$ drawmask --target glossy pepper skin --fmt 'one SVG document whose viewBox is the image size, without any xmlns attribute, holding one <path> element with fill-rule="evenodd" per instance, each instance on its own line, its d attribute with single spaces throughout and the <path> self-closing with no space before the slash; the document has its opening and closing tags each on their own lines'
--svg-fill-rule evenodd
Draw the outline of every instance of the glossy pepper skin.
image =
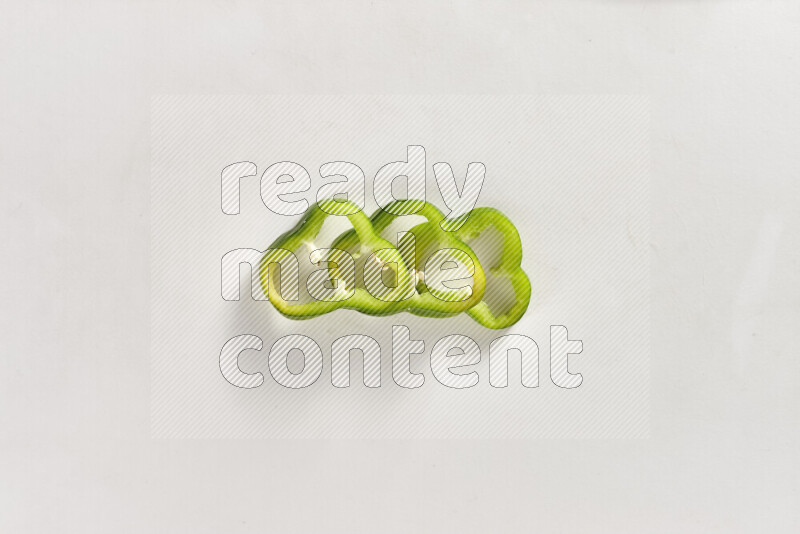
<svg viewBox="0 0 800 534">
<path fill-rule="evenodd" d="M 465 250 L 469 250 L 473 258 L 475 253 L 469 248 L 468 244 L 489 228 L 495 228 L 502 237 L 502 248 L 498 263 L 489 269 L 489 273 L 497 277 L 506 279 L 510 282 L 515 295 L 515 303 L 505 312 L 498 314 L 493 313 L 488 304 L 481 299 L 465 312 L 481 325 L 491 329 L 501 329 L 509 327 L 518 322 L 527 310 L 531 295 L 531 287 L 528 277 L 521 267 L 522 247 L 518 232 L 511 221 L 500 211 L 492 208 L 474 208 L 465 223 L 458 229 L 452 232 L 445 232 L 440 226 L 445 217 L 437 208 L 425 202 L 422 208 L 416 214 L 424 217 L 429 221 L 410 229 L 417 237 L 417 256 L 414 260 L 415 269 L 420 269 L 424 263 L 421 255 L 425 249 L 425 244 L 433 240 L 442 241 L 441 234 L 457 237 L 456 241 L 449 241 L 452 247 L 461 242 Z M 372 217 L 372 223 L 375 233 L 380 234 L 399 216 L 379 209 Z M 341 248 L 352 247 L 357 237 L 355 232 L 349 231 L 338 238 L 334 243 L 334 247 Z M 413 203 L 415 208 L 421 201 L 399 201 L 393 204 Z M 403 212 L 405 206 L 399 206 L 392 211 Z M 406 264 L 412 264 L 409 257 Z"/>
<path fill-rule="evenodd" d="M 448 295 L 435 296 L 430 292 L 419 293 L 415 289 L 418 285 L 417 272 L 404 261 L 401 251 L 379 236 L 368 217 L 348 202 L 329 200 L 311 206 L 303 218 L 293 229 L 279 237 L 269 248 L 262 259 L 259 271 L 262 289 L 279 312 L 292 319 L 305 319 L 321 315 L 340 308 L 353 309 L 369 315 L 388 315 L 405 311 L 428 316 L 446 316 L 460 313 L 481 301 L 485 284 L 484 273 L 473 252 L 473 284 L 470 297 L 463 300 L 448 300 Z M 281 265 L 282 282 L 288 271 L 286 261 L 290 254 L 303 247 L 319 248 L 314 242 L 326 218 L 337 211 L 346 214 L 353 227 L 352 237 L 358 248 L 353 259 L 369 256 L 368 262 L 376 260 L 383 269 L 390 269 L 396 280 L 395 290 L 386 290 L 384 295 L 374 296 L 378 291 L 369 291 L 366 286 L 380 287 L 379 276 L 367 276 L 365 267 L 364 285 L 356 284 L 357 273 L 342 268 L 351 261 L 339 253 L 347 247 L 334 244 L 325 250 L 330 254 L 327 268 L 319 272 L 330 282 L 333 274 L 341 291 L 327 300 L 316 298 L 312 302 L 292 304 L 290 299 L 284 298 L 284 287 L 277 290 L 275 262 Z M 472 252 L 453 236 L 449 236 L 448 242 L 463 255 Z M 401 245 L 408 255 L 410 242 L 406 239 Z M 302 258 L 298 261 L 314 261 L 315 257 Z"/>
</svg>

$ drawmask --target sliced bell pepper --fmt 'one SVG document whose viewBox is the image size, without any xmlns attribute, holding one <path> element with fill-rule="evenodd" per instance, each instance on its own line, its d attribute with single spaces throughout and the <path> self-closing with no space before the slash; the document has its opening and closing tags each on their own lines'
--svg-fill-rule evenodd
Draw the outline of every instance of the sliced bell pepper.
<svg viewBox="0 0 800 534">
<path fill-rule="evenodd" d="M 351 203 L 334 200 L 327 200 L 312 206 L 301 221 L 293 229 L 279 237 L 270 247 L 262 259 L 259 278 L 264 292 L 279 312 L 291 318 L 302 319 L 313 317 L 341 308 L 353 309 L 371 315 L 387 315 L 405 311 L 427 316 L 447 316 L 459 313 L 480 302 L 485 285 L 485 276 L 475 254 L 453 235 L 438 230 L 440 247 L 437 252 L 441 263 L 453 262 L 464 266 L 460 278 L 473 277 L 473 287 L 453 289 L 434 283 L 439 270 L 427 285 L 418 284 L 421 271 L 414 270 L 412 253 L 418 236 L 427 245 L 435 232 L 417 230 L 406 233 L 399 246 L 400 250 L 378 235 L 368 217 L 360 211 L 353 210 Z M 282 286 L 287 279 L 299 284 L 297 269 L 294 263 L 284 261 L 293 253 L 304 246 L 312 250 L 309 259 L 313 264 L 329 263 L 327 268 L 310 273 L 308 287 L 312 302 L 292 304 L 289 300 L 298 300 L 297 291 L 288 291 L 290 299 L 284 298 L 284 291 L 270 291 L 270 287 L 277 288 L 277 271 L 271 267 L 279 263 Z M 329 248 L 317 248 L 320 244 L 315 241 L 327 216 L 344 213 L 353 225 L 351 245 L 358 245 L 352 256 L 345 246 L 337 242 Z M 389 269 L 396 282 L 393 287 L 382 283 L 382 273 Z M 319 290 L 320 282 L 329 282 L 335 287 Z M 432 212 L 437 225 L 441 213 Z M 356 261 L 360 259 L 358 276 L 355 271 Z M 437 289 L 419 292 L 420 287 Z"/>
<path fill-rule="evenodd" d="M 521 269 L 522 247 L 518 231 L 511 221 L 501 212 L 493 208 L 477 208 L 472 211 L 465 224 L 453 233 L 466 243 L 470 243 L 488 228 L 493 227 L 499 232 L 502 238 L 502 248 L 498 262 L 489 268 L 489 272 L 496 277 L 507 279 L 511 284 L 515 297 L 515 302 L 508 310 L 501 314 L 494 314 L 484 300 L 467 311 L 468 315 L 487 328 L 496 329 L 506 328 L 516 323 L 524 314 L 528 308 L 531 296 L 531 287 L 528 275 Z"/>
<path fill-rule="evenodd" d="M 531 290 L 529 279 L 521 268 L 522 248 L 518 232 L 511 221 L 500 211 L 492 208 L 475 208 L 470 214 L 466 222 L 456 232 L 447 232 L 441 229 L 440 223 L 444 220 L 444 215 L 433 205 L 426 203 L 416 214 L 426 218 L 427 222 L 416 226 L 409 231 L 417 237 L 417 255 L 413 260 L 404 255 L 407 265 L 413 265 L 418 271 L 425 263 L 422 255 L 432 242 L 445 243 L 454 248 L 460 247 L 468 253 L 477 266 L 482 265 L 468 244 L 489 228 L 494 227 L 502 236 L 502 249 L 499 260 L 489 271 L 494 276 L 508 280 L 511 284 L 515 298 L 514 304 L 506 311 L 500 314 L 494 314 L 484 298 L 473 303 L 465 312 L 476 321 L 487 328 L 496 329 L 506 328 L 516 323 L 526 311 L 530 302 Z M 378 210 L 371 219 L 375 233 L 379 235 L 399 216 L 387 211 Z M 333 247 L 345 249 L 352 248 L 358 239 L 357 233 L 351 230 L 338 238 L 334 243 Z M 418 285 L 418 291 L 424 293 L 427 289 L 424 278 Z M 481 287 L 485 290 L 487 281 L 484 277 L 480 282 Z M 409 201 L 398 201 L 392 204 L 402 204 Z M 452 315 L 457 312 L 443 314 L 443 316 Z M 401 208 L 392 211 L 404 212 Z M 423 315 L 429 314 L 408 310 Z M 479 271 L 486 271 L 482 266 Z M 419 201 L 414 201 L 416 207 Z"/>
<path fill-rule="evenodd" d="M 393 202 L 393 211 L 401 214 L 410 212 L 404 208 L 423 206 L 415 212 L 427 220 L 401 234 L 397 248 L 380 236 L 399 215 L 379 209 L 370 219 L 347 201 L 327 200 L 312 206 L 295 228 L 279 237 L 261 259 L 260 276 L 262 288 L 280 313 L 295 319 L 311 318 L 340 308 L 352 309 L 371 315 L 387 315 L 404 311 L 428 317 L 447 317 L 466 311 L 473 319 L 487 328 L 498 329 L 509 327 L 520 319 L 529 305 L 531 289 L 528 277 L 521 268 L 522 249 L 518 232 L 505 215 L 492 208 L 474 208 L 463 227 L 451 232 L 443 230 L 444 216 L 436 207 L 423 201 L 411 200 Z M 484 298 L 487 282 L 484 268 L 469 244 L 489 227 L 494 227 L 502 236 L 502 249 L 499 260 L 489 271 L 493 276 L 509 280 L 516 300 L 504 313 L 495 313 Z M 290 300 L 298 300 L 296 291 L 288 290 L 289 300 L 283 297 L 284 291 L 269 291 L 270 286 L 277 287 L 275 264 L 281 265 L 281 282 L 289 280 L 297 283 L 297 263 L 285 262 L 292 252 L 304 246 L 313 250 L 308 259 L 315 264 L 328 263 L 327 268 L 313 272 L 309 277 L 309 294 L 314 301 L 291 305 Z M 329 248 L 317 249 L 316 239 L 325 220 L 330 214 L 347 216 L 354 228 L 339 236 Z M 433 261 L 434 266 L 450 263 L 462 266 L 458 276 L 446 277 L 446 269 L 424 269 Z M 442 282 L 471 277 L 473 282 L 470 287 L 450 288 Z M 397 282 L 392 286 L 383 283 L 381 274 L 389 270 Z M 319 289 L 319 282 L 331 283 L 332 287 Z"/>
<path fill-rule="evenodd" d="M 415 273 L 417 294 L 408 300 L 406 311 L 416 315 L 431 317 L 448 317 L 464 312 L 481 302 L 486 284 L 485 273 L 475 253 L 452 232 L 444 232 L 439 225 L 445 217 L 434 205 L 418 200 L 399 200 L 388 205 L 391 211 L 378 210 L 371 220 L 374 233 L 380 236 L 395 219 L 406 213 L 423 217 L 427 220 L 402 233 L 398 243 L 398 248 L 405 264 Z M 356 262 L 370 247 L 365 248 L 357 231 L 350 230 L 337 238 L 331 246 L 336 249 L 351 251 Z M 441 283 L 441 278 L 448 270 L 438 268 L 449 261 L 461 267 L 461 276 L 452 276 L 450 280 L 472 278 L 472 285 L 458 288 L 450 288 Z M 431 272 L 426 272 L 426 266 L 431 266 Z M 411 213 L 412 209 L 419 211 Z"/>
<path fill-rule="evenodd" d="M 291 230 L 282 235 L 271 245 L 262 258 L 259 270 L 260 285 L 270 301 L 281 314 L 296 319 L 304 319 L 321 315 L 340 308 L 354 309 L 369 315 L 386 315 L 399 312 L 407 307 L 406 301 L 414 292 L 414 278 L 412 272 L 407 269 L 396 247 L 376 234 L 368 217 L 360 210 L 353 210 L 353 204 L 345 201 L 326 200 L 310 207 L 301 221 Z M 357 287 L 353 270 L 341 267 L 354 263 L 340 251 L 320 247 L 315 241 L 326 218 L 332 214 L 345 213 L 360 240 L 371 253 L 372 262 L 367 269 L 370 273 L 365 277 L 368 286 Z M 314 264 L 329 263 L 326 269 L 313 272 L 309 277 L 309 292 L 313 301 L 293 304 L 289 300 L 298 300 L 296 291 L 287 291 L 294 298 L 288 299 L 283 297 L 284 291 L 270 290 L 286 283 L 288 278 L 298 285 L 296 268 L 292 268 L 293 263 L 284 261 L 302 247 L 308 247 L 311 252 L 307 258 L 300 257 L 299 262 L 308 259 Z M 328 295 L 312 293 L 311 286 L 316 287 L 319 279 L 331 281 L 335 287 Z M 392 287 L 388 287 L 381 282 L 381 274 L 383 269 L 390 269 L 397 283 Z M 277 283 L 275 264 L 280 265 L 281 284 Z M 340 276 L 333 281 L 329 275 L 335 270 Z"/>
</svg>

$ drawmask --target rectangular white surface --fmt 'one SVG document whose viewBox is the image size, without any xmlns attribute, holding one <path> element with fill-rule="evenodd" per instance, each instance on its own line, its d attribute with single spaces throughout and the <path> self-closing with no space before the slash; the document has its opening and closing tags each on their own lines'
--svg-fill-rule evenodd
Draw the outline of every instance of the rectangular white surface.
<svg viewBox="0 0 800 534">
<path fill-rule="evenodd" d="M 449 95 L 433 97 L 235 97 L 155 96 L 152 123 L 152 284 L 153 432 L 156 437 L 627 437 L 648 437 L 649 305 L 649 114 L 647 98 L 634 96 L 470 97 Z M 477 204 L 502 210 L 516 226 L 522 240 L 523 268 L 531 278 L 532 298 L 528 311 L 514 327 L 495 332 L 464 316 L 434 320 L 403 314 L 377 318 L 342 309 L 304 322 L 285 319 L 269 303 L 250 299 L 249 272 L 242 272 L 241 301 L 225 301 L 220 294 L 221 257 L 240 247 L 263 250 L 303 217 L 275 214 L 263 204 L 258 186 L 263 172 L 274 163 L 292 160 L 311 174 L 311 189 L 285 198 L 314 200 L 323 180 L 318 170 L 327 161 L 355 162 L 366 175 L 367 214 L 374 212 L 373 177 L 384 164 L 406 159 L 407 144 L 425 147 L 428 201 L 446 211 L 431 166 L 448 161 L 462 185 L 468 162 L 483 162 L 487 172 Z M 304 334 L 319 344 L 324 356 L 322 377 L 302 391 L 286 388 L 271 378 L 267 363 L 271 345 L 288 334 Z M 354 333 L 376 338 L 382 349 L 382 388 L 373 391 L 355 382 L 362 372 L 351 370 L 352 387 L 342 390 L 331 385 L 331 346 L 334 340 Z M 437 341 L 449 335 L 464 335 L 478 342 L 482 362 L 467 370 L 479 372 L 479 384 L 464 390 L 445 387 L 432 374 L 429 354 Z M 518 355 L 509 357 L 509 388 L 499 389 L 489 384 L 489 344 L 509 333 L 527 336 L 539 344 L 539 388 L 521 386 Z M 240 389 L 227 382 L 220 371 L 220 352 L 227 340 L 240 335 L 257 335 L 265 345 L 261 351 L 241 354 L 243 371 L 264 373 L 268 379 L 258 389 Z M 392 378 L 392 325 L 409 326 L 412 338 L 425 341 L 425 353 L 412 356 L 411 371 L 424 374 L 426 383 L 416 389 L 401 388 Z M 572 339 L 582 340 L 583 351 L 570 357 L 570 372 L 583 375 L 581 385 L 567 390 L 550 378 L 550 329 L 558 324 L 567 327 Z M 240 161 L 254 162 L 257 174 L 240 180 L 240 214 L 224 214 L 220 205 L 221 169 Z M 337 217 L 336 228 L 350 228 L 347 218 Z M 480 258 L 487 272 L 497 258 Z M 403 229 L 418 223 L 407 216 Z M 352 366 L 361 367 L 360 357 L 352 358 Z"/>
<path fill-rule="evenodd" d="M 796 330 L 800 320 L 799 163 L 800 5 L 797 1 L 559 0 L 532 2 L 183 2 L 7 2 L 0 14 L 0 160 L 3 166 L 2 356 L 0 363 L 0 527 L 1 532 L 403 532 L 792 533 L 800 531 L 800 408 Z M 646 439 L 446 439 L 442 440 L 154 439 L 152 423 L 151 309 L 151 101 L 163 94 L 246 95 L 645 95 L 650 108 L 650 425 Z M 594 366 L 603 361 L 594 334 L 564 321 L 587 346 L 575 365 Z M 374 164 L 401 157 L 405 135 L 375 153 Z M 244 155 L 263 167 L 275 157 L 254 141 Z M 245 245 L 267 245 L 273 235 L 254 223 Z M 356 147 L 344 141 L 335 155 L 362 161 Z M 310 167 L 329 156 L 316 151 L 298 159 Z M 586 367 L 587 387 L 603 373 Z M 205 174 L 232 160 L 226 160 L 202 166 Z M 441 155 L 458 167 L 465 159 Z M 189 362 L 209 365 L 202 353 Z M 535 395 L 549 396 L 544 380 Z M 463 158 L 481 155 L 465 148 Z"/>
</svg>

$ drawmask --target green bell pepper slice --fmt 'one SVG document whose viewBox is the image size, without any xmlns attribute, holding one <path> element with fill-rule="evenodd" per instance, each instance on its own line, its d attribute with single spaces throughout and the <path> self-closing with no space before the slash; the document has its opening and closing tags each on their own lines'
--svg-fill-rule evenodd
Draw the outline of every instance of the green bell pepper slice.
<svg viewBox="0 0 800 534">
<path fill-rule="evenodd" d="M 493 208 L 477 208 L 472 211 L 464 225 L 453 233 L 466 243 L 470 243 L 488 228 L 493 227 L 498 231 L 502 238 L 502 248 L 499 261 L 489 268 L 489 272 L 494 276 L 508 280 L 511 284 L 515 297 L 515 302 L 508 310 L 501 314 L 494 314 L 484 300 L 467 311 L 468 315 L 483 326 L 493 329 L 501 329 L 509 327 L 518 322 L 527 310 L 531 296 L 531 287 L 528 275 L 521 269 L 522 251 L 522 246 L 518 231 L 511 221 L 501 212 Z"/>
<path fill-rule="evenodd" d="M 481 301 L 485 284 L 485 276 L 475 254 L 453 235 L 441 232 L 439 244 L 444 245 L 441 257 L 443 263 L 455 260 L 465 266 L 464 275 L 473 278 L 473 285 L 468 288 L 450 289 L 442 284 L 419 285 L 419 272 L 413 268 L 413 260 L 410 255 L 417 236 L 413 231 L 408 233 L 397 248 L 375 231 L 369 218 L 350 203 L 336 200 L 327 200 L 311 206 L 303 218 L 293 229 L 279 237 L 262 257 L 259 273 L 262 288 L 270 301 L 281 314 L 294 319 L 305 319 L 328 313 L 340 308 L 352 309 L 369 315 L 388 315 L 404 311 L 432 317 L 448 316 L 462 312 Z M 299 271 L 293 252 L 305 246 L 313 250 L 309 258 L 313 264 L 329 263 L 327 268 L 313 272 L 309 277 L 308 292 L 314 301 L 292 304 L 299 296 L 291 292 L 287 299 L 283 286 L 280 291 L 270 291 L 270 287 L 277 287 L 276 269 L 272 268 L 276 263 L 280 265 L 281 286 L 287 278 L 299 284 Z M 315 241 L 325 221 L 329 215 L 346 215 L 353 226 L 351 231 L 357 250 L 352 257 L 338 241 L 328 248 L 318 249 Z M 390 287 L 382 282 L 382 272 L 388 269 L 397 283 Z M 357 279 L 355 268 L 356 259 L 364 261 L 361 271 L 362 277 Z M 425 244 L 429 242 L 431 232 L 417 232 Z M 436 225 L 442 216 L 438 211 L 430 213 Z M 320 290 L 317 282 L 330 283 L 333 287 Z M 418 287 L 426 287 L 428 291 L 418 292 Z"/>
<path fill-rule="evenodd" d="M 405 263 L 417 276 L 417 294 L 408 300 L 406 311 L 416 315 L 428 317 L 449 317 L 466 311 L 482 301 L 486 285 L 486 276 L 476 254 L 452 232 L 443 231 L 440 225 L 445 216 L 434 206 L 426 202 L 417 200 L 399 200 L 386 207 L 397 213 L 378 209 L 371 219 L 373 230 L 379 237 L 402 212 L 423 217 L 427 220 L 404 232 L 398 243 L 398 248 Z M 441 258 L 442 263 L 452 262 L 464 266 L 463 278 L 472 277 L 472 286 L 452 289 L 437 282 L 443 271 L 436 268 L 423 279 L 424 268 L 431 261 L 436 265 Z M 357 261 L 365 249 L 357 230 L 351 230 L 339 236 L 331 247 L 352 252 Z"/>
<path fill-rule="evenodd" d="M 465 223 L 455 232 L 445 232 L 440 225 L 444 218 L 443 214 L 434 206 L 425 202 L 423 207 L 415 214 L 425 217 L 428 222 L 416 226 L 409 231 L 418 237 L 417 256 L 413 260 L 405 256 L 407 265 L 413 265 L 417 270 L 423 263 L 421 255 L 430 241 L 448 242 L 450 247 L 462 247 L 479 266 L 481 264 L 468 244 L 489 228 L 494 227 L 502 237 L 502 249 L 499 260 L 488 272 L 492 275 L 509 281 L 515 296 L 515 302 L 508 310 L 498 314 L 493 313 L 488 303 L 482 298 L 475 302 L 465 311 L 471 317 L 480 324 L 491 329 L 501 329 L 509 327 L 519 321 L 528 308 L 531 295 L 531 287 L 527 274 L 521 269 L 522 247 L 518 231 L 510 220 L 498 210 L 491 208 L 474 208 Z M 398 216 L 387 211 L 379 210 L 371 218 L 374 231 L 380 235 Z M 338 238 L 333 245 L 338 248 L 352 248 L 358 238 L 356 232 L 349 231 Z M 481 290 L 486 290 L 486 278 L 480 280 Z M 416 207 L 420 201 L 398 201 L 394 204 L 414 202 Z M 418 288 L 423 293 L 427 288 Z M 443 239 L 442 234 L 451 237 Z M 417 314 L 425 315 L 424 310 Z M 394 209 L 400 213 L 403 209 Z"/>
<path fill-rule="evenodd" d="M 381 238 L 374 232 L 369 218 L 360 210 L 353 210 L 354 204 L 346 201 L 326 200 L 311 206 L 296 226 L 276 239 L 263 256 L 259 268 L 259 278 L 262 289 L 275 308 L 283 315 L 295 319 L 305 319 L 318 316 L 342 308 L 353 309 L 369 315 L 387 315 L 402 311 L 408 306 L 405 295 L 413 293 L 414 277 L 403 261 L 398 250 L 389 242 Z M 397 282 L 393 288 L 383 287 L 385 291 L 377 296 L 366 287 L 355 287 L 355 273 L 346 272 L 334 282 L 329 276 L 335 269 L 341 276 L 342 266 L 353 261 L 337 250 L 319 249 L 315 241 L 327 217 L 339 213 L 345 213 L 365 248 L 374 253 L 370 256 L 374 261 L 368 283 L 373 289 L 381 287 L 380 273 L 384 269 L 390 269 Z M 322 279 L 334 283 L 333 291 L 327 295 L 313 295 L 309 286 L 310 302 L 292 304 L 291 301 L 299 300 L 298 290 L 286 291 L 287 279 L 300 285 L 298 264 L 293 252 L 307 246 L 313 252 L 307 257 L 314 263 L 328 262 L 328 267 L 309 276 L 309 281 Z M 273 268 L 275 264 L 280 265 L 280 272 Z M 277 273 L 281 276 L 280 284 L 277 283 Z M 279 291 L 269 289 L 281 286 Z"/>
</svg>

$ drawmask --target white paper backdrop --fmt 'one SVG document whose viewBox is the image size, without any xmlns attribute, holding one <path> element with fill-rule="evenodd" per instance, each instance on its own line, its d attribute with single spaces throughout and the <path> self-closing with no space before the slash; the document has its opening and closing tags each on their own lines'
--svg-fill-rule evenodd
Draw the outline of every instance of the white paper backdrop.
<svg viewBox="0 0 800 534">
<path fill-rule="evenodd" d="M 0 161 L 3 167 L 2 357 L 0 363 L 0 528 L 4 532 L 496 532 L 797 532 L 800 528 L 800 419 L 796 338 L 800 297 L 798 185 L 800 5 L 796 1 L 568 0 L 529 2 L 194 2 L 4 1 L 0 13 Z M 150 258 L 151 99 L 156 94 L 307 94 L 648 95 L 650 104 L 651 328 L 650 437 L 646 439 L 388 440 L 222 440 L 152 439 L 151 413 Z M 565 321 L 587 345 L 575 364 L 594 365 L 592 337 Z M 273 155 L 247 150 L 245 155 L 265 165 Z M 393 142 L 380 159 L 403 153 Z"/>
<path fill-rule="evenodd" d="M 633 96 L 449 97 L 156 97 L 153 104 L 152 281 L 153 433 L 161 437 L 647 437 L 649 410 L 649 120 L 647 98 Z M 271 213 L 261 201 L 258 181 L 266 168 L 279 161 L 299 162 L 313 177 L 310 191 L 287 198 L 313 198 L 324 181 L 317 170 L 327 161 L 356 162 L 367 175 L 368 215 L 374 211 L 372 179 L 384 164 L 405 158 L 409 143 L 426 147 L 427 200 L 445 209 L 431 167 L 435 162 L 448 161 L 461 184 L 469 162 L 481 161 L 487 170 L 478 205 L 501 209 L 518 227 L 523 245 L 523 266 L 532 281 L 532 303 L 522 320 L 509 330 L 491 331 L 465 316 L 435 321 L 403 314 L 378 319 L 343 310 L 300 323 L 284 318 L 268 303 L 250 299 L 249 272 L 243 272 L 242 301 L 225 301 L 220 294 L 220 260 L 229 250 L 244 248 L 265 249 L 300 219 Z M 220 351 L 227 340 L 244 333 L 261 337 L 266 350 L 241 357 L 246 372 L 266 372 L 269 349 L 278 338 L 290 334 L 308 335 L 324 350 L 323 372 L 319 380 L 304 390 L 286 389 L 271 379 L 258 389 L 236 389 L 220 373 Z M 335 338 L 360 333 L 376 339 L 382 347 L 383 387 L 376 391 L 354 385 L 345 391 L 331 385 L 330 347 Z M 455 333 L 477 340 L 482 352 L 478 384 L 467 391 L 445 387 L 431 375 L 430 352 L 437 340 Z M 539 344 L 540 387 L 528 389 L 520 384 L 518 357 L 511 357 L 509 388 L 489 386 L 489 342 L 505 334 L 524 334 Z M 412 338 L 424 340 L 426 353 L 412 357 L 412 370 L 427 375 L 425 385 L 409 391 L 391 381 L 392 325 L 409 325 Z M 562 325 L 583 342 L 583 352 L 570 357 L 570 372 L 583 374 L 583 383 L 573 390 L 557 387 L 550 377 L 550 325 Z M 220 207 L 220 177 L 223 167 L 242 160 L 257 164 L 257 176 L 241 179 L 240 214 L 227 216 Z"/>
</svg>

